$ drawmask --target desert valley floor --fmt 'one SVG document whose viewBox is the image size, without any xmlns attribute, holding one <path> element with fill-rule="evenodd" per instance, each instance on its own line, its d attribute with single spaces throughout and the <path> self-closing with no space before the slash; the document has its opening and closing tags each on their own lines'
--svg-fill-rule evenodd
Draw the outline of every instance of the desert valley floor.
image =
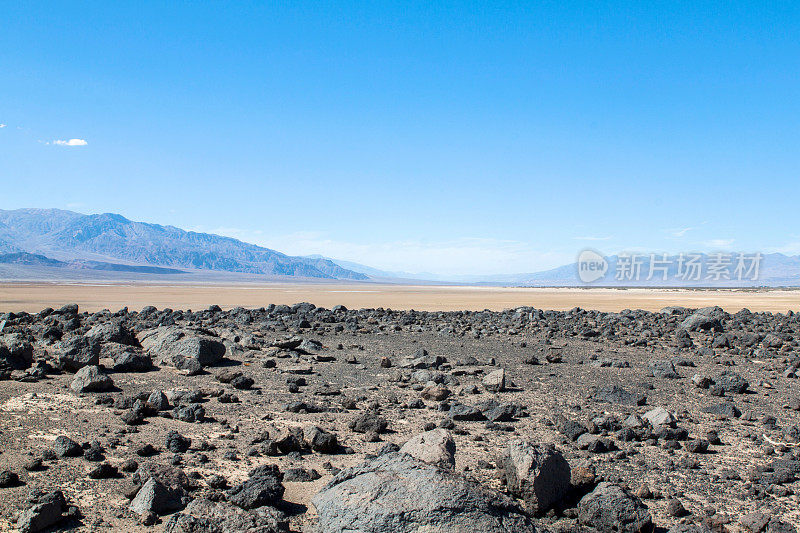
<svg viewBox="0 0 800 533">
<path fill-rule="evenodd" d="M 330 282 L 304 283 L 243 283 L 211 284 L 126 283 L 0 282 L 0 312 L 23 311 L 35 313 L 46 307 L 58 307 L 66 303 L 78 303 L 82 310 L 93 312 L 105 309 L 116 310 L 126 307 L 135 311 L 147 306 L 177 309 L 202 309 L 214 304 L 226 309 L 237 307 L 256 308 L 271 304 L 293 304 L 299 302 L 308 302 L 325 307 L 344 305 L 350 308 L 382 308 L 428 311 L 488 310 L 498 311 L 528 305 L 540 309 L 568 310 L 574 307 L 610 312 L 632 309 L 656 311 L 668 306 L 683 306 L 693 308 L 719 306 L 732 313 L 746 307 L 752 311 L 785 312 L 789 310 L 800 310 L 800 289 L 720 289 L 700 290 L 684 289 L 544 288 L 411 285 Z"/>
</svg>

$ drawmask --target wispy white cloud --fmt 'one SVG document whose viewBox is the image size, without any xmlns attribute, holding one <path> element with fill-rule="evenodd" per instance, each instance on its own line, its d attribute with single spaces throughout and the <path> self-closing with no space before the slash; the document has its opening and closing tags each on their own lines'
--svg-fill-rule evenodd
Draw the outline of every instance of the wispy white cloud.
<svg viewBox="0 0 800 533">
<path fill-rule="evenodd" d="M 53 140 L 52 144 L 60 146 L 70 146 L 68 147 L 84 146 L 88 145 L 87 140 L 74 138 L 67 140 Z"/>
<path fill-rule="evenodd" d="M 735 239 L 713 239 L 705 242 L 704 244 L 709 247 L 716 248 L 723 248 L 731 246 L 735 241 Z"/>
<path fill-rule="evenodd" d="M 607 241 L 612 239 L 612 236 L 577 236 L 572 238 L 575 240 L 592 241 Z"/>
<path fill-rule="evenodd" d="M 673 229 L 667 230 L 669 234 L 673 237 L 678 238 L 684 237 L 688 232 L 696 228 L 693 227 L 687 227 L 683 228 Z"/>
<path fill-rule="evenodd" d="M 6 128 L 7 126 L 6 124 L 2 123 L 0 123 L 0 128 Z"/>
</svg>

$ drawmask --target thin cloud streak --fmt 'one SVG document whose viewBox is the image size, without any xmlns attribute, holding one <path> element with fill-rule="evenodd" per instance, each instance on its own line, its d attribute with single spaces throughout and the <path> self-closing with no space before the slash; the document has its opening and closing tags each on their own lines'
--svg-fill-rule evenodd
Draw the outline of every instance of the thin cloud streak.
<svg viewBox="0 0 800 533">
<path fill-rule="evenodd" d="M 670 230 L 669 231 L 671 236 L 673 237 L 680 238 L 685 236 L 687 232 L 688 232 L 695 229 L 694 227 L 688 227 L 680 229 Z"/>
<path fill-rule="evenodd" d="M 607 241 L 612 239 L 612 237 L 610 236 L 577 236 L 572 238 L 575 240 L 594 241 Z"/>
<path fill-rule="evenodd" d="M 723 248 L 731 246 L 736 240 L 731 238 L 727 239 L 723 239 L 717 238 L 719 239 L 713 239 L 705 242 L 704 244 L 709 247 L 716 248 Z"/>
</svg>

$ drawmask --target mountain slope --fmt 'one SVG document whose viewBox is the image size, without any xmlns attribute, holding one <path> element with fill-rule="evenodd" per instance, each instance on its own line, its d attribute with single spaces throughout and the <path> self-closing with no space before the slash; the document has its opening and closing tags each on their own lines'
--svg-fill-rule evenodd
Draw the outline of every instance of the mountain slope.
<svg viewBox="0 0 800 533">
<path fill-rule="evenodd" d="M 227 237 L 210 234 L 185 231 L 175 227 L 132 221 L 118 214 L 87 215 L 55 209 L 22 209 L 11 211 L 0 210 L 0 251 L 10 252 L 23 251 L 63 260 L 84 259 L 113 259 L 134 264 L 200 270 L 317 278 L 361 280 L 368 279 L 366 275 L 343 268 L 328 260 L 294 257 L 272 250 Z"/>
</svg>

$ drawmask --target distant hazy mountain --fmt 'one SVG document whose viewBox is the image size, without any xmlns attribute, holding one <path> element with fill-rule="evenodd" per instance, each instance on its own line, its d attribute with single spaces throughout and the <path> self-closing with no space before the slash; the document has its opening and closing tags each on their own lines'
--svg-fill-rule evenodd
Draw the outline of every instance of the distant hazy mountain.
<svg viewBox="0 0 800 533">
<path fill-rule="evenodd" d="M 21 209 L 10 211 L 0 210 L 0 253 L 25 252 L 64 262 L 79 260 L 109 265 L 108 269 L 119 268 L 119 264 L 170 268 L 314 278 L 360 280 L 369 279 L 366 275 L 342 267 L 326 259 L 313 259 L 288 256 L 279 252 L 227 237 L 204 233 L 188 232 L 175 227 L 132 221 L 118 214 L 85 215 L 69 211 L 53 209 Z"/>
<path fill-rule="evenodd" d="M 381 278 L 401 280 L 449 281 L 455 281 L 443 276 L 426 272 L 420 273 L 413 273 L 401 271 L 388 271 L 375 268 L 362 264 L 350 261 L 327 257 L 317 254 L 303 256 L 310 259 L 324 259 L 333 262 L 343 268 L 364 274 L 372 278 Z"/>
<path fill-rule="evenodd" d="M 757 279 L 753 280 L 746 276 L 740 281 L 735 274 L 737 253 L 730 252 L 731 263 L 727 269 L 731 279 L 714 279 L 713 275 L 709 279 L 709 267 L 715 260 L 715 254 L 700 254 L 699 262 L 702 266 L 699 279 L 682 279 L 678 274 L 678 256 L 671 256 L 667 258 L 668 263 L 654 263 L 655 268 L 652 278 L 648 280 L 650 273 L 650 255 L 641 255 L 638 279 L 633 276 L 617 279 L 617 273 L 626 267 L 619 264 L 621 258 L 617 255 L 605 256 L 609 268 L 605 276 L 591 283 L 584 283 L 579 279 L 577 262 L 541 272 L 500 276 L 483 277 L 479 282 L 493 284 L 503 283 L 526 286 L 564 286 L 675 287 L 687 286 L 694 287 L 715 287 L 800 286 L 800 256 L 788 256 L 779 253 L 763 254 L 759 264 L 759 273 Z M 666 267 L 666 281 L 658 267 Z"/>
<path fill-rule="evenodd" d="M 181 274 L 186 272 L 181 270 L 154 266 L 140 265 L 133 265 L 86 260 L 60 261 L 42 255 L 23 252 L 13 252 L 15 253 L 0 254 L 0 265 L 17 265 L 39 267 L 46 267 L 73 270 L 89 270 L 119 272 L 129 272 L 145 274 Z"/>
</svg>

